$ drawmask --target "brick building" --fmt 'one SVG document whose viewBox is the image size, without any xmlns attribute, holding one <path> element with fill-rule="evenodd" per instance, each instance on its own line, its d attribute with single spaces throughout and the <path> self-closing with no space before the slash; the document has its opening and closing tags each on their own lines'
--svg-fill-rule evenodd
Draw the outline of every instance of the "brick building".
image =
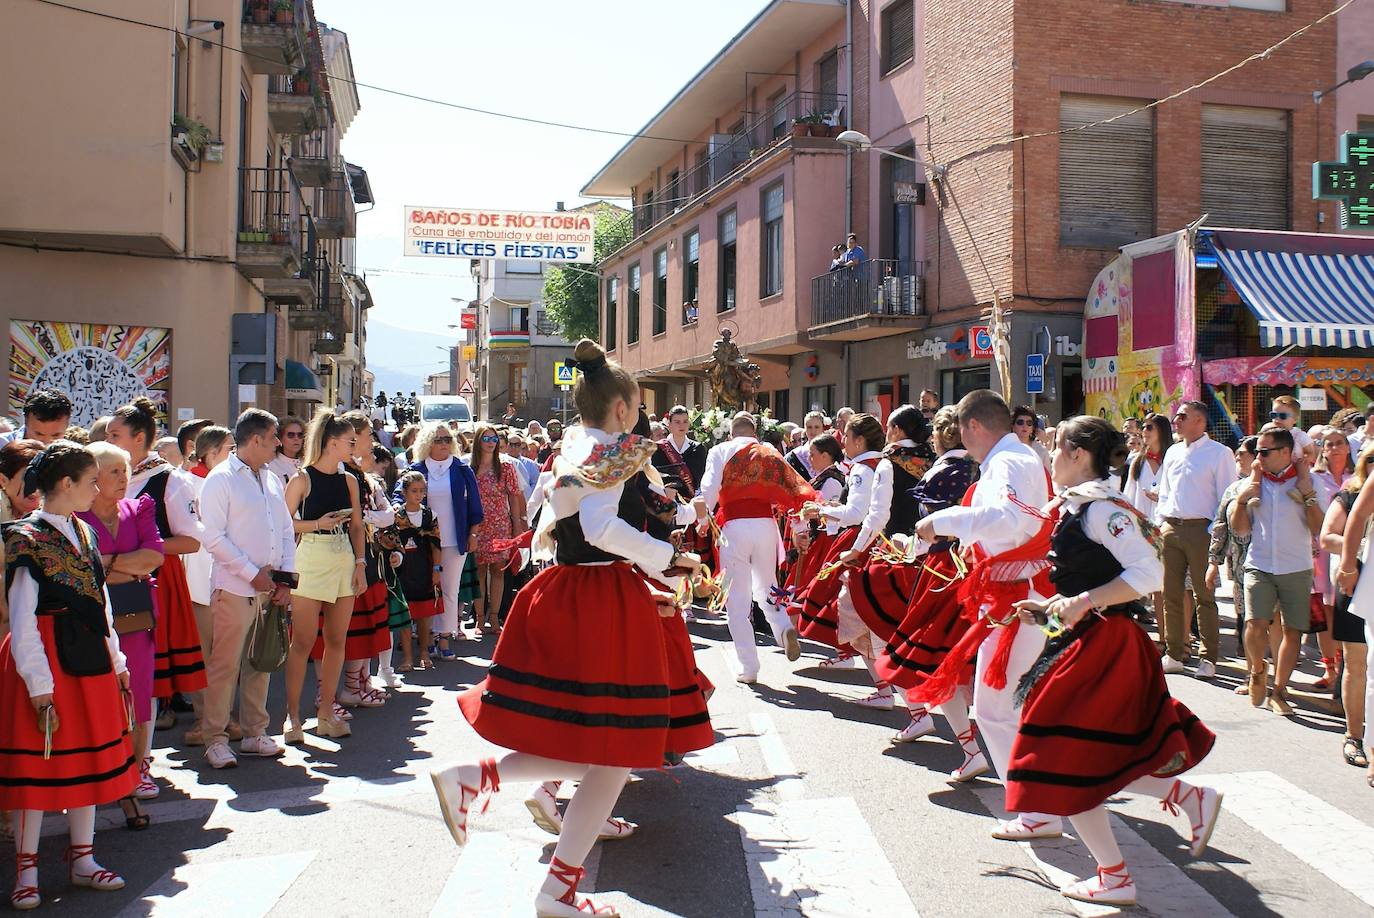
<svg viewBox="0 0 1374 918">
<path fill-rule="evenodd" d="M 1011 300 L 1012 389 L 1024 396 L 1026 353 L 1048 354 L 1043 410 L 1053 418 L 1081 408 L 1082 303 L 1094 277 L 1123 244 L 1180 228 L 1209 214 L 1208 225 L 1331 232 L 1335 206 L 1311 200 L 1310 163 L 1335 156 L 1337 130 L 1352 130 L 1374 106 L 1371 90 L 1357 83 L 1321 105 L 1312 100 L 1367 54 L 1374 15 L 1361 4 L 1310 29 L 1272 54 L 1178 99 L 1137 112 L 1273 45 L 1334 9 L 1333 0 L 1066 0 L 1056 5 L 1019 0 L 850 0 L 846 3 L 774 0 L 645 126 L 642 133 L 685 141 L 632 140 L 591 180 L 583 194 L 632 196 L 636 215 L 635 240 L 603 262 L 603 336 L 619 360 L 643 375 L 653 404 L 705 401 L 701 371 L 720 327 L 730 327 L 744 351 L 763 365 L 766 399 L 778 415 L 795 418 L 812 405 L 886 410 L 929 386 L 947 401 L 998 380 L 990 358 L 975 357 L 969 334 L 996 293 Z M 820 100 L 830 122 L 868 134 L 875 147 L 912 157 L 920 164 L 795 133 L 790 123 Z M 827 275 L 831 245 L 852 228 L 870 258 L 862 267 Z M 727 303 L 720 291 L 732 279 L 738 289 Z"/>
</svg>

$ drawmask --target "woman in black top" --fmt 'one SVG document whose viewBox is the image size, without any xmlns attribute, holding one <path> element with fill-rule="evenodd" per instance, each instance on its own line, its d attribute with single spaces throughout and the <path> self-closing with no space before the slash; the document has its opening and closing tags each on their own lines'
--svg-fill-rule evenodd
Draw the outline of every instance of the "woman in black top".
<svg viewBox="0 0 1374 918">
<path fill-rule="evenodd" d="M 365 534 L 358 479 L 342 470 L 342 463 L 352 457 L 358 439 L 351 424 L 325 409 L 312 420 L 306 439 L 304 466 L 287 484 L 286 499 L 300 542 L 295 559 L 300 581 L 292 592 L 292 638 L 286 667 L 287 717 L 283 736 L 288 744 L 303 741 L 300 699 L 307 661 L 323 618 L 324 652 L 319 671 L 320 692 L 317 733 L 334 739 L 350 735 L 349 725 L 334 715 L 335 694 L 343 663 L 346 637 L 356 597 L 366 590 L 364 540 Z"/>
</svg>

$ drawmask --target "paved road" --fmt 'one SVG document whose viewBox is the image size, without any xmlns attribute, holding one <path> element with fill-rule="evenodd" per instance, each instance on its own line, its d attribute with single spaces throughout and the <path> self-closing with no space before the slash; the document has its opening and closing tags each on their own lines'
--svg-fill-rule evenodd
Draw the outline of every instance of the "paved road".
<svg viewBox="0 0 1374 918">
<path fill-rule="evenodd" d="M 734 683 L 724 623 L 703 620 L 692 627 L 700 664 L 720 688 L 711 705 L 719 742 L 676 770 L 643 772 L 626 788 L 616 813 L 643 825 L 634 839 L 601 845 L 593 854 L 585 887 L 630 915 L 747 918 L 795 916 L 917 916 L 1094 915 L 1112 911 L 1073 906 L 1054 891 L 1065 874 L 1090 871 L 1084 850 L 1071 840 L 1023 845 L 995 841 L 987 835 L 1002 792 L 991 782 L 953 789 L 942 778 L 959 760 L 947 730 L 909 746 L 890 747 L 886 739 L 906 715 L 866 711 L 847 702 L 867 692 L 861 670 L 824 674 L 767 652 L 761 684 L 749 690 Z M 56 916 L 465 916 L 526 916 L 552 850 L 551 838 L 534 827 L 521 803 L 528 786 L 507 785 L 475 825 L 473 839 L 460 859 L 439 819 L 426 773 L 437 762 L 478 755 L 486 746 L 456 715 L 453 689 L 479 677 L 492 644 L 468 644 L 469 658 L 415 678 L 382 709 L 357 714 L 354 736 L 339 743 L 315 739 L 276 762 L 246 759 L 236 771 L 214 772 L 202 766 L 199 753 L 166 745 L 181 732 L 159 733 L 158 772 L 171 784 L 150 808 L 156 824 L 144 834 L 125 831 L 116 811 L 103 812 L 98 852 L 107 864 L 126 873 L 128 889 L 115 895 L 66 890 L 60 870 L 62 820 L 50 816 L 42 852 L 45 914 Z M 1299 694 L 1301 714 L 1289 722 L 1230 695 L 1238 672 L 1232 664 L 1214 685 L 1171 675 L 1170 686 L 1221 736 L 1215 752 L 1198 769 L 1226 790 L 1225 811 L 1206 857 L 1192 862 L 1184 847 L 1185 822 L 1149 800 L 1123 798 L 1116 807 L 1119 837 L 1139 884 L 1146 913 L 1162 916 L 1344 916 L 1374 913 L 1374 793 L 1339 756 L 1340 724 L 1317 696 Z"/>
</svg>

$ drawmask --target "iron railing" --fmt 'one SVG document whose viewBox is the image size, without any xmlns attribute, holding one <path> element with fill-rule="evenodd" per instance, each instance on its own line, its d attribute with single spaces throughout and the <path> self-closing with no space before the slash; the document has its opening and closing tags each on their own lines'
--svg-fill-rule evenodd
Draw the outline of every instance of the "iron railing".
<svg viewBox="0 0 1374 918">
<path fill-rule="evenodd" d="M 292 141 L 292 156 L 299 159 L 309 159 L 328 160 L 333 170 L 340 172 L 344 170 L 344 159 L 335 151 L 334 131 L 326 124 L 309 133 L 296 136 Z"/>
<path fill-rule="evenodd" d="M 922 292 L 923 262 L 909 259 L 869 259 L 860 263 L 849 265 L 812 279 L 812 327 L 867 315 L 886 316 L 917 316 L 923 313 Z"/>
<path fill-rule="evenodd" d="M 635 206 L 635 236 L 640 235 L 659 222 L 713 189 L 750 160 L 753 152 L 766 148 L 782 137 L 791 135 L 793 122 L 797 119 L 816 117 L 826 118 L 828 124 L 843 125 L 847 118 L 847 97 L 843 94 L 800 91 L 789 94 L 762 112 L 747 112 L 742 129 L 730 135 L 716 135 L 705 159 L 661 187 L 653 189 L 654 201 Z M 782 130 L 778 137 L 774 137 L 774 127 L 780 123 Z"/>
<path fill-rule="evenodd" d="M 305 251 L 303 235 L 307 232 L 308 218 L 303 211 L 299 186 L 287 167 L 240 167 L 240 193 L 238 229 L 241 241 L 281 245 L 288 244 L 298 253 Z"/>
</svg>

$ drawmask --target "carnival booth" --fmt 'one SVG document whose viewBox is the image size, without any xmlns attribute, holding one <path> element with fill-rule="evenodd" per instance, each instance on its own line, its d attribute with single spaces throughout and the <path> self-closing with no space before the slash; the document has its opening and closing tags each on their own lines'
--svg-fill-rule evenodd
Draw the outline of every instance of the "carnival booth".
<svg viewBox="0 0 1374 918">
<path fill-rule="evenodd" d="M 1207 228 L 1184 230 L 1129 245 L 1098 276 L 1085 304 L 1084 381 L 1087 410 L 1115 422 L 1173 409 L 1182 401 L 1199 398 L 1209 406 L 1211 436 L 1231 445 L 1267 421 L 1272 397 L 1288 393 L 1300 398 L 1303 428 L 1327 421 L 1334 412 L 1348 406 L 1366 410 L 1374 395 L 1374 237 Z"/>
</svg>

